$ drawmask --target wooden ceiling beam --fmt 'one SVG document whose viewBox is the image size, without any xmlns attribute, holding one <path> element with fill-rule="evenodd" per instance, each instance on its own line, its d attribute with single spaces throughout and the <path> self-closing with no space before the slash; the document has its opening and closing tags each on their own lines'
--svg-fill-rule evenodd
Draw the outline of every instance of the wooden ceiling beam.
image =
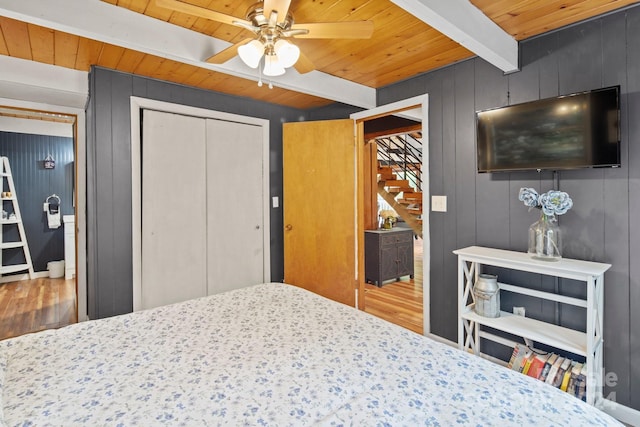
<svg viewBox="0 0 640 427">
<path fill-rule="evenodd" d="M 58 31 L 107 43 L 113 48 L 130 49 L 158 57 L 212 70 L 221 73 L 246 79 L 250 82 L 258 81 L 258 73 L 244 65 L 237 57 L 224 64 L 210 64 L 204 61 L 214 54 L 227 48 L 231 43 L 175 25 L 169 25 L 165 22 L 130 10 L 97 0 L 33 0 L 18 2 L 11 0 L 0 0 L 0 15 L 16 20 L 38 25 Z M 276 86 L 301 93 L 365 108 L 370 108 L 376 106 L 376 89 L 367 86 L 317 71 L 301 74 L 290 68 L 285 75 L 269 79 Z M 122 56 L 122 52 L 114 50 L 109 58 L 104 58 L 108 64 L 100 64 L 113 69 Z M 26 24 L 20 23 L 26 31 Z M 30 50 L 23 55 L 31 55 Z M 12 47 L 8 45 L 10 54 Z"/>
<path fill-rule="evenodd" d="M 513 37 L 504 31 L 477 8 L 467 0 L 390 0 L 395 4 L 463 46 L 469 50 L 506 73 L 514 72 L 519 70 L 518 43 Z"/>
</svg>

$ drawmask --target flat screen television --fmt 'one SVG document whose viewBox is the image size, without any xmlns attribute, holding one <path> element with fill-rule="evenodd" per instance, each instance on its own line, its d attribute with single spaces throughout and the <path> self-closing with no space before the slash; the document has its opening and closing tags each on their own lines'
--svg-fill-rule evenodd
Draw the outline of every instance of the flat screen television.
<svg viewBox="0 0 640 427">
<path fill-rule="evenodd" d="M 606 88 L 476 112 L 477 138 L 477 172 L 521 171 L 528 170 L 556 170 L 599 167 L 620 167 L 619 86 Z"/>
</svg>

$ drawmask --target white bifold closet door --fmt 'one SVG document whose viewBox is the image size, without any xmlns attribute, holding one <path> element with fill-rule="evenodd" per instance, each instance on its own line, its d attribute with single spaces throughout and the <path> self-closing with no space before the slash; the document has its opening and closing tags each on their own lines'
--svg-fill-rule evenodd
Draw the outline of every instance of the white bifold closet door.
<svg viewBox="0 0 640 427">
<path fill-rule="evenodd" d="M 259 126 L 146 110 L 143 114 L 142 161 L 142 277 L 141 301 L 143 309 L 172 303 L 264 282 L 262 132 Z"/>
</svg>

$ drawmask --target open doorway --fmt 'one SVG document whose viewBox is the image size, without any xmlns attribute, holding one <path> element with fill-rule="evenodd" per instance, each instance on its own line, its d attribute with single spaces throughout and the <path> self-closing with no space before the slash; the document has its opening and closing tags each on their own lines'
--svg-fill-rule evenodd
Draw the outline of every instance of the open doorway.
<svg viewBox="0 0 640 427">
<path fill-rule="evenodd" d="M 386 263 L 392 268 L 399 267 L 397 277 L 386 276 L 365 285 L 364 310 L 425 335 L 429 335 L 429 258 L 428 183 L 428 138 L 426 132 L 427 127 L 428 95 L 423 95 L 352 115 L 358 126 L 358 143 L 363 145 L 362 166 L 363 175 L 361 188 L 363 193 L 361 233 L 379 234 L 380 248 L 368 248 L 369 252 L 377 252 L 381 255 L 375 262 L 385 262 L 381 259 L 390 248 L 382 247 L 385 241 L 397 241 L 398 248 L 391 248 L 394 259 Z M 398 230 L 396 239 L 392 239 L 390 233 L 383 232 L 381 212 L 394 211 L 396 226 L 404 226 L 405 230 Z M 367 242 L 363 241 L 360 261 L 366 265 Z M 413 244 L 407 243 L 405 233 L 413 240 Z M 407 244 L 411 249 L 410 255 L 406 249 Z"/>
<path fill-rule="evenodd" d="M 0 316 L 1 322 L 0 339 L 51 328 L 57 328 L 78 321 L 78 290 L 76 268 L 77 229 L 75 220 L 77 194 L 76 171 L 78 117 L 74 114 L 4 106 L 0 108 L 0 153 L 10 165 L 11 176 L 4 176 L 3 193 L 10 182 L 15 193 L 12 201 L 5 197 L 3 201 L 8 216 L 13 214 L 13 221 L 2 221 L 2 266 L 23 265 L 30 266 L 22 271 L 12 267 L 0 267 Z M 15 232 L 11 226 L 18 224 L 19 236 L 11 236 Z"/>
</svg>

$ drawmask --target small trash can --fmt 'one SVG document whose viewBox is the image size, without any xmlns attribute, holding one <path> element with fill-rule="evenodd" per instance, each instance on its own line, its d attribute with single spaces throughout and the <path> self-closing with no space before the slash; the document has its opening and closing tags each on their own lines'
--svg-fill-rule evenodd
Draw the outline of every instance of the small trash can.
<svg viewBox="0 0 640 427">
<path fill-rule="evenodd" d="M 47 269 L 49 272 L 49 278 L 59 278 L 64 276 L 65 263 L 64 260 L 60 260 L 62 261 L 56 261 L 48 262 L 47 265 Z"/>
</svg>

